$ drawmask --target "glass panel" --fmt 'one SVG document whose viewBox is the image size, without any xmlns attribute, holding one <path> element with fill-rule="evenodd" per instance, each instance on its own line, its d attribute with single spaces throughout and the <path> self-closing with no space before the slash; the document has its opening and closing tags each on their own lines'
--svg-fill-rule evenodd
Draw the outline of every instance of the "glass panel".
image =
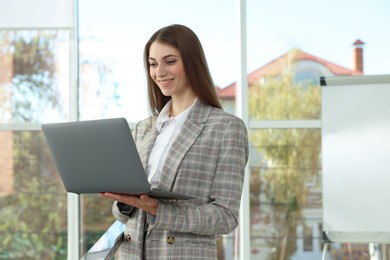
<svg viewBox="0 0 390 260">
<path fill-rule="evenodd" d="M 207 8 L 199 1 L 186 1 L 185 5 L 179 0 L 171 1 L 168 6 L 165 2 L 156 0 L 132 2 L 124 0 L 115 0 L 109 3 L 103 0 L 95 1 L 83 0 L 79 2 L 80 26 L 80 119 L 124 116 L 131 122 L 136 122 L 148 116 L 148 107 L 146 95 L 146 84 L 143 60 L 143 49 L 146 42 L 157 29 L 175 23 L 185 24 L 195 31 L 203 45 L 212 75 L 217 86 L 223 87 L 235 80 L 236 72 L 235 53 L 237 53 L 234 29 L 234 1 L 219 0 L 207 2 Z M 224 14 L 216 20 L 215 13 Z M 203 19 L 198 19 L 200 13 Z"/>
<path fill-rule="evenodd" d="M 290 259 L 292 255 L 299 253 L 298 249 L 304 251 L 303 245 L 297 248 L 298 238 L 303 242 L 305 226 L 317 228 L 322 219 L 321 188 L 320 141 L 320 129 L 289 129 L 285 130 L 275 129 L 265 129 L 263 130 L 250 130 L 250 167 L 251 217 L 252 256 L 257 257 L 274 259 Z M 313 240 L 319 240 L 321 233 L 317 230 L 313 236 Z M 315 241 L 311 245 L 319 245 Z"/>
<path fill-rule="evenodd" d="M 15 1 L 0 0 L 0 7 L 1 5 L 0 14 L 1 19 L 0 22 L 0 28 L 67 28 L 72 27 L 73 23 L 72 7 L 74 1 L 62 0 L 53 1 L 51 0 L 41 0 L 37 1 L 23 0 L 13 0 Z"/>
<path fill-rule="evenodd" d="M 57 171 L 41 132 L 35 131 L 12 132 L 8 131 L 0 131 L 0 224 L 0 259 L 66 259 L 67 239 L 67 197 Z"/>
<path fill-rule="evenodd" d="M 67 103 L 69 98 L 68 94 L 70 81 L 69 76 L 69 31 L 56 31 L 52 30 L 38 31 L 22 31 L 0 31 L 0 122 L 6 123 L 31 122 L 63 121 L 69 118 L 68 113 L 69 108 Z"/>
<path fill-rule="evenodd" d="M 322 76 L 388 74 L 390 65 L 390 53 L 385 51 L 390 43 L 390 37 L 383 38 L 382 31 L 389 27 L 390 20 L 386 19 L 390 6 L 386 1 L 358 3 L 351 1 L 316 2 L 306 1 L 298 3 L 284 0 L 280 1 L 265 1 L 247 0 L 247 27 L 249 102 L 249 114 L 251 119 L 260 120 L 321 119 L 321 100 L 318 80 Z M 253 152 L 249 163 L 251 170 L 251 187 L 252 251 L 252 256 L 267 259 L 320 259 L 322 250 L 321 199 L 320 130 L 296 129 L 279 130 L 274 128 L 262 130 L 251 130 L 251 144 Z M 327 257 L 334 259 L 366 259 L 369 254 L 368 245 L 346 244 L 331 244 Z M 372 257 L 380 257 L 381 249 L 377 247 Z M 377 32 L 372 32 L 372 28 L 378 28 Z"/>
<path fill-rule="evenodd" d="M 382 32 L 387 30 L 390 26 L 390 19 L 387 19 L 390 8 L 388 1 L 369 1 L 357 3 L 353 1 L 302 1 L 298 2 L 285 0 L 275 1 L 267 1 L 247 0 L 247 49 L 248 82 L 252 91 L 263 91 L 270 81 L 283 78 L 285 74 L 291 74 L 289 81 L 294 83 L 309 82 L 317 86 L 320 76 L 352 75 L 361 74 L 390 74 L 390 52 L 387 51 L 390 44 L 390 36 L 384 37 Z M 304 97 L 298 100 L 293 96 L 300 93 L 288 91 L 282 94 L 268 95 L 258 101 L 258 111 L 264 115 L 261 119 L 319 119 L 319 103 L 310 103 L 315 113 L 302 113 L 294 107 L 294 102 L 300 102 L 300 106 L 305 106 L 307 102 L 311 102 L 310 97 Z M 279 105 L 279 109 L 291 109 L 289 113 L 281 115 L 274 113 L 269 107 L 269 99 Z M 373 32 L 372 28 L 377 28 Z"/>
<path fill-rule="evenodd" d="M 219 0 L 207 2 L 207 9 L 204 2 L 194 1 L 186 1 L 185 6 L 181 0 L 175 0 L 168 3 L 157 0 L 132 2 L 125 0 L 115 0 L 110 2 L 102 0 L 79 0 L 80 46 L 80 98 L 79 103 L 81 120 L 89 119 L 115 117 L 125 117 L 130 122 L 136 122 L 148 116 L 148 107 L 146 95 L 146 84 L 143 60 L 143 48 L 150 36 L 159 28 L 175 23 L 187 25 L 197 34 L 204 48 L 214 82 L 218 86 L 225 86 L 235 80 L 235 57 L 237 52 L 234 28 L 234 1 Z M 84 233 L 82 239 L 87 245 L 82 247 L 88 251 L 89 243 L 104 232 L 114 220 L 111 213 L 111 203 L 103 204 L 97 196 L 83 196 L 82 207 Z M 232 240 L 234 236 L 229 235 L 228 250 L 224 252 L 222 240 L 225 236 L 221 237 L 218 243 L 219 254 L 224 255 L 226 259 L 233 259 Z M 219 15 L 217 21 L 215 17 L 216 13 L 224 15 Z M 201 13 L 202 19 L 198 19 Z"/>
<path fill-rule="evenodd" d="M 254 259 L 321 259 L 323 247 L 322 242 L 322 194 L 320 148 L 320 129 L 264 129 L 262 130 L 250 130 L 250 181 L 251 207 L 250 211 L 251 227 L 251 254 Z M 369 253 L 368 244 L 356 244 L 347 243 L 343 244 L 331 244 L 326 258 L 334 259 L 365 259 Z M 381 254 L 381 249 L 374 245 L 378 249 L 373 253 L 376 257 Z"/>
<path fill-rule="evenodd" d="M 85 194 L 80 196 L 81 210 L 80 222 L 81 226 L 81 237 L 82 241 L 80 254 L 83 255 L 92 247 L 107 230 L 115 221 L 111 211 L 112 207 L 112 202 L 109 200 L 105 200 L 101 198 L 96 194 Z"/>
</svg>

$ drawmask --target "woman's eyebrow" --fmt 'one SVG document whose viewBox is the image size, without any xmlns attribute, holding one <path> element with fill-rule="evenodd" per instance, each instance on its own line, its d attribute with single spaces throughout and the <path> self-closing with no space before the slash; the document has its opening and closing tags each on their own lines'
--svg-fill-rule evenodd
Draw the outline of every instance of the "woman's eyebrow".
<svg viewBox="0 0 390 260">
<path fill-rule="evenodd" d="M 172 57 L 178 57 L 178 55 L 173 54 L 169 54 L 163 57 L 162 58 L 162 59 L 166 59 Z M 152 60 L 157 60 L 154 58 L 149 56 L 149 58 L 147 59 Z"/>
</svg>

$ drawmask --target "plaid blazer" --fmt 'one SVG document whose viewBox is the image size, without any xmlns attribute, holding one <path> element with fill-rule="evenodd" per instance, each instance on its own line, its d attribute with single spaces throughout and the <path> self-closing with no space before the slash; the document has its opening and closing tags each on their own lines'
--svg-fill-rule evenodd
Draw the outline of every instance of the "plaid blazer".
<svg viewBox="0 0 390 260">
<path fill-rule="evenodd" d="M 159 189 L 174 191 L 195 197 L 197 199 L 173 201 L 160 201 L 156 217 L 135 208 L 130 215 L 121 214 L 115 202 L 113 206 L 113 214 L 120 221 L 125 224 L 124 241 L 119 250 L 120 259 L 217 259 L 216 240 L 216 234 L 226 234 L 231 232 L 238 226 L 238 215 L 245 169 L 248 158 L 248 139 L 246 127 L 242 120 L 217 108 L 206 105 L 198 100 L 191 111 L 179 134 L 172 144 L 162 168 Z M 134 137 L 143 164 L 146 169 L 151 151 L 158 132 L 155 126 L 156 116 L 140 121 L 134 130 Z"/>
</svg>

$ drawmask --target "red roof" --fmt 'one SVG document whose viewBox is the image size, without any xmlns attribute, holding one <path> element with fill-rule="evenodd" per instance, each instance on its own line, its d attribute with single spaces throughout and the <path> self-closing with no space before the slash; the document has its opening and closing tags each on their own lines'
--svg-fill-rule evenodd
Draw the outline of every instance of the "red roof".
<svg viewBox="0 0 390 260">
<path fill-rule="evenodd" d="M 308 60 L 316 62 L 321 64 L 326 67 L 335 75 L 352 75 L 355 73 L 351 70 L 331 62 L 323 59 L 302 51 L 294 49 L 287 53 L 277 58 L 254 71 L 248 74 L 248 86 L 250 86 L 261 78 L 265 76 L 273 76 L 281 74 L 282 70 L 291 58 L 291 54 L 295 54 L 294 61 L 299 61 Z M 224 88 L 216 90 L 218 95 L 221 99 L 231 99 L 235 98 L 236 94 L 236 82 L 233 83 Z"/>
</svg>

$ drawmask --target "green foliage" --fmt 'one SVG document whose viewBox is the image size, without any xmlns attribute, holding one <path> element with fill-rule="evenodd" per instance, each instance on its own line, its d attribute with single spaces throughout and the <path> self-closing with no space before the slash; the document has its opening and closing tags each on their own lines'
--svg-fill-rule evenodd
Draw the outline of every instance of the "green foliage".
<svg viewBox="0 0 390 260">
<path fill-rule="evenodd" d="M 14 169 L 16 185 L 14 193 L 0 198 L 0 219 L 5 220 L 0 223 L 0 232 L 2 239 L 0 243 L 1 250 L 0 259 L 66 259 L 66 194 L 52 173 L 45 171 L 51 168 L 42 168 L 42 160 L 47 157 L 47 151 L 41 147 L 45 147 L 40 133 L 36 132 L 17 132 L 13 134 L 15 147 L 19 147 L 19 149 L 14 149 Z"/>
<path fill-rule="evenodd" d="M 8 198 L 12 203 L 4 206 L 0 213 L 0 217 L 7 220 L 0 227 L 1 236 L 2 236 L 0 259 L 60 259 L 61 255 L 63 260 L 66 258 L 66 233 L 64 219 L 66 216 L 66 204 L 64 204 L 65 196 L 58 196 L 58 188 L 51 187 L 39 182 L 37 178 L 33 178 L 27 187 L 30 191 L 29 193 L 25 192 L 20 192 L 13 195 Z M 58 214 L 62 212 L 65 214 Z"/>
<path fill-rule="evenodd" d="M 309 119 L 320 119 L 320 87 L 309 83 L 306 85 L 298 84 L 294 83 L 294 76 L 292 72 L 288 72 L 280 77 L 267 77 L 263 79 L 264 83 L 259 83 L 252 86 L 251 85 L 249 101 L 249 114 L 252 119 L 261 120 L 286 120 Z"/>
</svg>

